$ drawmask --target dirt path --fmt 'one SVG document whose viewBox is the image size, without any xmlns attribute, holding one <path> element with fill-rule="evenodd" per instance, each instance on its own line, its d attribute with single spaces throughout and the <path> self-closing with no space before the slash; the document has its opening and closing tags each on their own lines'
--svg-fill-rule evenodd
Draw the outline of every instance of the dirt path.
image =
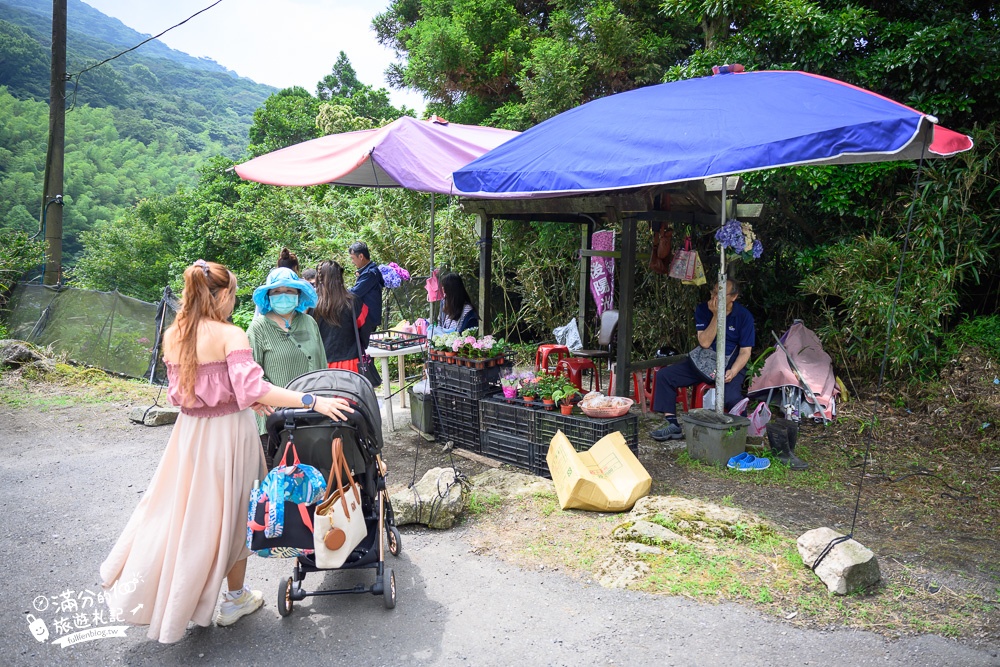
<svg viewBox="0 0 1000 667">
<path fill-rule="evenodd" d="M 141 494 L 158 461 L 170 428 L 148 428 L 128 423 L 122 403 L 69 405 L 59 402 L 11 408 L 0 411 L 0 447 L 8 482 L 0 491 L 0 505 L 5 511 L 0 562 L 5 574 L 0 613 L 0 662 L 6 665 L 92 664 L 129 665 L 198 664 L 238 665 L 271 664 L 276 658 L 291 663 L 454 665 L 729 664 L 757 665 L 822 663 L 905 665 L 1000 665 L 996 651 L 930 636 L 891 641 L 869 632 L 801 628 L 768 618 L 744 606 L 701 604 L 678 597 L 603 588 L 539 560 L 512 564 L 480 549 L 509 514 L 505 508 L 446 532 L 405 528 L 403 557 L 391 561 L 399 581 L 399 606 L 389 613 L 370 595 L 309 599 L 284 620 L 277 617 L 272 599 L 278 582 L 289 573 L 286 561 L 253 560 L 249 582 L 266 592 L 266 608 L 230 629 L 192 629 L 180 643 L 166 647 L 147 641 L 140 629 L 128 629 L 124 637 L 102 639 L 64 648 L 34 641 L 26 618 L 38 596 L 59 598 L 63 592 L 97 591 L 97 568 Z M 387 443 L 386 456 L 397 473 L 392 479 L 407 481 L 417 440 L 405 433 Z M 417 471 L 443 463 L 447 457 L 422 446 Z M 561 520 L 588 519 L 592 514 L 555 512 Z M 35 612 L 56 633 L 50 612 Z M 462 469 L 474 474 L 478 466 L 462 463 Z"/>
</svg>

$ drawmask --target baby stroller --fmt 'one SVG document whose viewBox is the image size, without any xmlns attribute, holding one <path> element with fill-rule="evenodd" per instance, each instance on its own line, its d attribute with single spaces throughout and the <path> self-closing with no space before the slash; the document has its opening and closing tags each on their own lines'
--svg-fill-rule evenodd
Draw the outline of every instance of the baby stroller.
<svg viewBox="0 0 1000 667">
<path fill-rule="evenodd" d="M 298 555 L 291 577 L 279 584 L 278 609 L 280 616 L 291 614 L 294 602 L 311 596 L 365 593 L 382 596 L 386 609 L 395 608 L 396 588 L 393 570 L 385 566 L 385 545 L 393 556 L 399 556 L 402 546 L 386 487 L 385 467 L 380 456 L 383 445 L 380 413 L 374 390 L 366 378 L 351 371 L 330 369 L 311 372 L 298 377 L 288 384 L 288 389 L 326 396 L 346 398 L 355 410 L 341 423 L 308 409 L 280 409 L 268 417 L 269 453 L 277 461 L 281 460 L 289 441 L 294 441 L 301 462 L 318 468 L 326 479 L 332 465 L 331 443 L 335 437 L 342 437 L 344 453 L 355 479 L 360 485 L 367 534 L 340 569 L 376 569 L 375 583 L 368 587 L 362 584 L 346 589 L 306 591 L 302 585 L 307 573 L 327 571 L 316 566 L 312 555 Z"/>
</svg>

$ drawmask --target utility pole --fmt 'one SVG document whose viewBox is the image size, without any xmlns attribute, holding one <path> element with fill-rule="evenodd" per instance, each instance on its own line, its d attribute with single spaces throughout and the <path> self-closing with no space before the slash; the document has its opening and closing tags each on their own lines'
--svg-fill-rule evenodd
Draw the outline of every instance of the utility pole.
<svg viewBox="0 0 1000 667">
<path fill-rule="evenodd" d="M 49 132 L 44 181 L 44 193 L 41 219 L 46 241 L 46 259 L 44 275 L 44 285 L 55 285 L 60 282 L 62 273 L 62 221 L 65 124 L 66 49 L 67 31 L 67 0 L 53 0 L 51 62 Z M 48 209 L 52 203 L 58 204 L 49 213 Z"/>
</svg>

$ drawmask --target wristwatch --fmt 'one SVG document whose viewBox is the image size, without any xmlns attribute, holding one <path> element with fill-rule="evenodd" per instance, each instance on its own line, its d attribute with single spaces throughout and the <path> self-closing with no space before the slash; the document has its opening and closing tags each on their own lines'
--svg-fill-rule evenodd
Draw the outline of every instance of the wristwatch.
<svg viewBox="0 0 1000 667">
<path fill-rule="evenodd" d="M 316 396 L 307 393 L 302 395 L 301 401 L 304 408 L 314 408 L 316 400 Z"/>
</svg>

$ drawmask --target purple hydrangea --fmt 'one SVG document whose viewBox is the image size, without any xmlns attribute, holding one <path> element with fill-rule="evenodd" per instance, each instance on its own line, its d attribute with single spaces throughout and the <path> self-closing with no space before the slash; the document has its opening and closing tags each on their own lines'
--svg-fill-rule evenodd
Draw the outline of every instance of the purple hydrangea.
<svg viewBox="0 0 1000 667">
<path fill-rule="evenodd" d="M 379 265 L 378 268 L 383 277 L 386 289 L 395 289 L 401 285 L 401 279 L 398 273 L 388 265 Z"/>
<path fill-rule="evenodd" d="M 759 239 L 758 240 L 754 240 L 752 248 L 752 254 L 754 259 L 759 259 L 763 252 L 763 246 Z"/>
<path fill-rule="evenodd" d="M 410 273 L 405 269 L 401 267 L 395 262 L 391 262 L 388 266 L 394 270 L 398 275 L 401 281 L 409 281 L 411 278 Z"/>
<path fill-rule="evenodd" d="M 729 249 L 736 253 L 742 253 L 745 249 L 745 239 L 742 228 L 742 223 L 735 219 L 730 219 L 716 232 L 715 237 L 720 243 L 724 249 Z"/>
</svg>

